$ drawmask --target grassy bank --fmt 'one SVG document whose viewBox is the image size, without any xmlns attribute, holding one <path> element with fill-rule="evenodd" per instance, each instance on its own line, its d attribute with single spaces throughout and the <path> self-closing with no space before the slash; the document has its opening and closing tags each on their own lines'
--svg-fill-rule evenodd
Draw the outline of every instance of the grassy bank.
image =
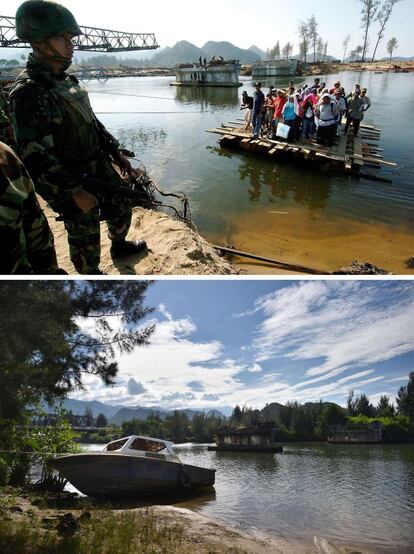
<svg viewBox="0 0 414 554">
<path fill-rule="evenodd" d="M 302 544 L 282 539 L 264 539 L 245 534 L 189 510 L 170 506 L 150 505 L 134 502 L 105 503 L 67 493 L 57 494 L 39 494 L 33 491 L 4 486 L 0 491 L 0 553 L 5 554 L 89 554 L 94 551 L 103 554 L 196 554 L 263 554 L 276 553 L 280 554 L 314 552 Z"/>
<path fill-rule="evenodd" d="M 3 486 L 0 490 L 0 553 L 5 554 L 88 554 L 95 552 L 102 554 L 304 554 L 316 554 L 321 552 L 318 546 L 319 542 L 336 554 L 374 554 L 372 550 L 350 546 L 333 545 L 319 538 L 315 543 L 312 536 L 307 543 L 290 539 L 262 536 L 230 527 L 190 510 L 166 505 L 144 505 L 134 502 L 105 503 L 67 493 L 41 495 L 33 491 Z"/>
</svg>

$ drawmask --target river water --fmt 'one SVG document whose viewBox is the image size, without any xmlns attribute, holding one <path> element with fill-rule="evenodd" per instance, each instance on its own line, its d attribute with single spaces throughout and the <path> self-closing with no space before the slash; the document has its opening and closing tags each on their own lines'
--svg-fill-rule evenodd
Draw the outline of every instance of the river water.
<svg viewBox="0 0 414 554">
<path fill-rule="evenodd" d="M 315 266 L 327 271 L 336 269 L 356 259 L 373 263 L 397 274 L 414 273 L 405 263 L 413 255 L 414 205 L 414 126 L 410 123 L 414 109 L 414 74 L 383 74 L 347 72 L 324 77 L 329 86 L 338 78 L 349 91 L 357 81 L 367 88 L 373 105 L 364 122 L 382 128 L 380 147 L 384 149 L 384 158 L 398 163 L 398 168 L 383 168 L 378 174 L 392 179 L 392 185 L 342 176 L 294 162 L 275 162 L 252 155 L 220 150 L 218 136 L 204 131 L 244 116 L 239 109 L 239 99 L 242 90 L 252 91 L 252 81 L 245 78 L 242 89 L 200 89 L 170 87 L 171 77 L 118 78 L 104 82 L 92 81 L 86 83 L 93 106 L 102 121 L 121 141 L 125 147 L 134 150 L 164 190 L 183 190 L 190 198 L 193 218 L 201 233 L 212 242 L 283 260 Z M 269 267 L 244 264 L 245 268 L 259 274 L 269 272 Z M 312 82 L 312 77 L 301 81 Z"/>
<path fill-rule="evenodd" d="M 215 488 L 190 500 L 176 502 L 178 506 L 190 508 L 209 517 L 215 518 L 247 532 L 251 531 L 311 543 L 314 536 L 322 537 L 337 545 L 344 544 L 370 548 L 375 551 L 399 554 L 414 552 L 414 445 L 334 445 L 325 443 L 285 445 L 283 454 L 219 452 L 209 452 L 206 445 L 185 444 L 174 447 L 184 463 L 217 469 Z M 82 445 L 89 450 L 102 450 L 103 445 Z"/>
</svg>

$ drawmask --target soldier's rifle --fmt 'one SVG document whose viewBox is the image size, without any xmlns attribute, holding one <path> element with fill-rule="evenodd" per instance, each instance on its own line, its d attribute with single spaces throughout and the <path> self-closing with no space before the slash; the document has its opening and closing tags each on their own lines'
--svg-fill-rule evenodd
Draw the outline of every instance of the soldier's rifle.
<svg viewBox="0 0 414 554">
<path fill-rule="evenodd" d="M 144 170 L 136 177 L 122 184 L 118 182 L 108 181 L 86 174 L 82 176 L 81 184 L 84 189 L 94 195 L 98 198 L 102 207 L 102 211 L 107 215 L 109 211 L 116 209 L 116 199 L 126 198 L 130 200 L 133 207 L 141 207 L 156 210 L 162 207 L 170 208 L 178 217 L 188 223 L 192 223 L 190 213 L 188 200 L 185 194 L 181 193 L 165 193 L 157 187 Z M 181 204 L 181 210 L 177 210 L 174 206 L 165 204 L 156 198 L 156 192 L 164 197 L 173 197 L 179 200 Z"/>
</svg>

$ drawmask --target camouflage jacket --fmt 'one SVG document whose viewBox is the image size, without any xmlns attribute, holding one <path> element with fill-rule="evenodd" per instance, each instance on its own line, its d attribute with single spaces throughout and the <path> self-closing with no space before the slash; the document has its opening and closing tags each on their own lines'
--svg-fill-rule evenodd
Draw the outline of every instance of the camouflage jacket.
<svg viewBox="0 0 414 554">
<path fill-rule="evenodd" d="M 111 154 L 117 150 L 119 144 L 97 119 L 92 110 L 87 92 L 79 84 L 76 78 L 64 73 L 60 76 L 54 75 L 48 67 L 29 55 L 26 70 L 22 72 L 13 86 L 10 95 L 13 122 L 19 154 L 34 182 L 37 192 L 58 212 L 64 211 L 65 207 L 71 207 L 73 191 L 81 187 L 81 177 L 86 174 L 105 179 L 119 179 L 111 164 Z"/>
<path fill-rule="evenodd" d="M 57 264 L 53 238 L 46 219 L 37 200 L 32 182 L 19 159 L 7 145 L 0 143 L 0 274 L 26 274 L 31 273 L 48 274 L 57 272 Z"/>
<path fill-rule="evenodd" d="M 13 131 L 10 116 L 6 99 L 3 90 L 0 84 L 0 141 L 5 143 L 10 146 L 14 146 Z"/>
</svg>

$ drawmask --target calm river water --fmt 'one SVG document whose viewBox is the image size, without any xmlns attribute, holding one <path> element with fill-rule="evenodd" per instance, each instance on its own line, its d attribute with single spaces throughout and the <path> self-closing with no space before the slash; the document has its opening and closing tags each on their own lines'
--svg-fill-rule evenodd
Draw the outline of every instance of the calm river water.
<svg viewBox="0 0 414 554">
<path fill-rule="evenodd" d="M 243 529 L 312 543 L 314 536 L 322 537 L 337 544 L 344 543 L 368 547 L 379 552 L 405 553 L 414 552 L 414 445 L 352 445 L 310 444 L 286 445 L 283 454 L 270 454 L 209 452 L 206 445 L 177 445 L 176 450 L 183 462 L 216 469 L 216 482 L 214 490 L 189 501 L 180 502 L 176 505 L 189 508 Z M 88 449 L 101 451 L 102 445 L 88 445 Z"/>
<path fill-rule="evenodd" d="M 171 77 L 164 77 L 112 79 L 104 83 L 92 81 L 87 84 L 93 106 L 106 126 L 121 140 L 125 147 L 132 148 L 164 190 L 183 190 L 190 197 L 193 217 L 201 233 L 212 242 L 232 245 L 240 249 L 272 257 L 333 270 L 356 259 L 370 262 L 396 273 L 414 273 L 406 266 L 406 260 L 413 256 L 414 204 L 414 166 L 412 154 L 414 145 L 414 126 L 410 123 L 414 109 L 414 74 L 383 74 L 346 72 L 324 78 L 329 85 L 339 78 L 347 90 L 351 90 L 356 81 L 367 87 L 373 106 L 364 121 L 382 128 L 381 146 L 385 159 L 398 162 L 398 169 L 381 169 L 380 174 L 392 178 L 392 184 L 357 180 L 289 162 L 278 163 L 249 155 L 220 150 L 217 136 L 204 131 L 244 116 L 239 109 L 241 90 L 253 91 L 251 80 L 245 80 L 242 89 L 197 89 L 170 87 Z M 265 273 L 270 270 L 262 266 L 244 266 L 256 273 Z"/>
</svg>

